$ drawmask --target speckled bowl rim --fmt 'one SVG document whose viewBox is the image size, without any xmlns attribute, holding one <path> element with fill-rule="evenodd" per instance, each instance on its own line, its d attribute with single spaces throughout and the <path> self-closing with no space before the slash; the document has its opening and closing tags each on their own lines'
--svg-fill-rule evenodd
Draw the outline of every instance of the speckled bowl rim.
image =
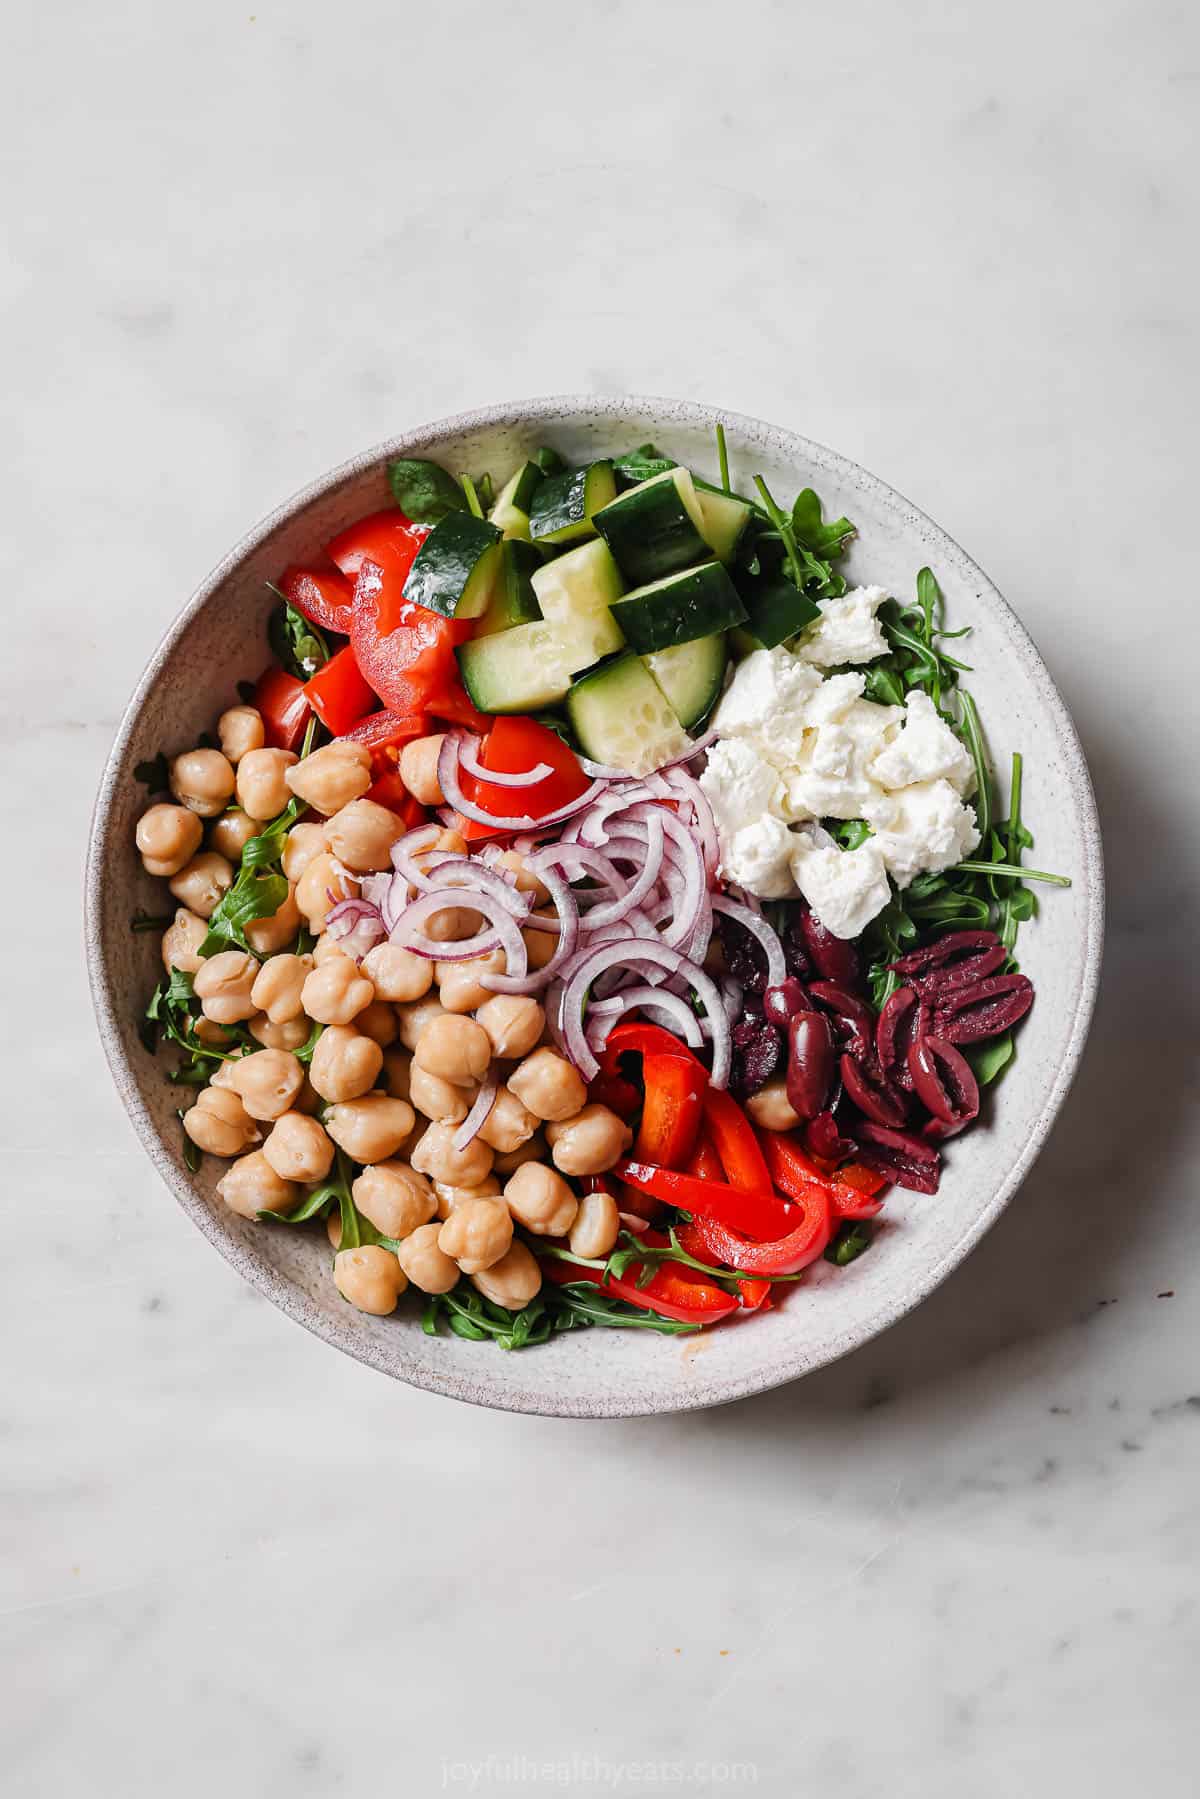
<svg viewBox="0 0 1200 1799">
<path fill-rule="evenodd" d="M 187 1215 L 236 1270 L 292 1320 L 353 1358 L 416 1387 L 497 1409 L 553 1416 L 616 1417 L 701 1409 L 750 1396 L 814 1372 L 867 1343 L 918 1306 L 970 1253 L 1015 1195 L 1039 1153 L 1072 1085 L 1085 1045 L 1099 987 L 1104 927 L 1104 872 L 1101 834 L 1090 774 L 1074 722 L 1029 633 L 987 576 L 945 531 L 897 491 L 845 457 L 799 434 L 734 411 L 656 396 L 568 395 L 497 404 L 420 426 L 368 449 L 299 491 L 251 529 L 200 584 L 155 649 L 126 709 L 103 772 L 91 825 L 85 884 L 85 947 L 100 1038 L 120 1096 L 149 1157 Z M 137 1076 L 121 1044 L 113 983 L 102 952 L 100 900 L 117 779 L 140 712 L 183 635 L 214 593 L 269 534 L 306 507 L 389 458 L 424 451 L 469 432 L 565 418 L 614 420 L 638 411 L 662 415 L 663 424 L 714 430 L 719 420 L 749 440 L 769 441 L 778 450 L 882 501 L 979 582 L 981 601 L 998 612 L 1056 723 L 1084 843 L 1088 899 L 1081 970 L 1067 1045 L 1033 1129 L 1015 1163 L 964 1234 L 919 1279 L 844 1332 L 831 1334 L 816 1354 L 808 1347 L 743 1377 L 733 1375 L 655 1400 L 630 1404 L 616 1391 L 583 1396 L 505 1388 L 490 1395 L 485 1369 L 469 1383 L 453 1372 L 385 1357 L 375 1339 L 356 1334 L 352 1323 L 327 1316 L 277 1271 L 256 1262 L 241 1243 L 223 1236 L 206 1201 L 171 1159 L 140 1095 Z"/>
</svg>

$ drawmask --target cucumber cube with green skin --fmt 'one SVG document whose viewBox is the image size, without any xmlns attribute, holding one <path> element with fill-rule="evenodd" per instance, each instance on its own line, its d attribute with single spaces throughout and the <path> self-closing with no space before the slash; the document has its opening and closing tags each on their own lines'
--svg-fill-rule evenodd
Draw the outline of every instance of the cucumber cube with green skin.
<svg viewBox="0 0 1200 1799">
<path fill-rule="evenodd" d="M 755 647 L 772 648 L 790 639 L 820 616 L 819 604 L 797 588 L 787 575 L 781 573 L 755 582 L 751 591 L 743 584 L 742 595 L 746 611 L 746 630 L 755 641 Z"/>
<path fill-rule="evenodd" d="M 447 617 L 474 619 L 486 612 L 501 570 L 501 532 L 495 525 L 468 512 L 454 511 L 442 518 L 424 541 L 412 565 L 403 590 L 404 598 Z"/>
<path fill-rule="evenodd" d="M 612 500 L 615 494 L 615 480 L 611 462 L 604 460 L 544 480 L 534 494 L 530 516 L 531 537 L 536 542 L 550 544 L 567 543 L 596 535 L 592 516 Z"/>
<path fill-rule="evenodd" d="M 748 503 L 733 496 L 715 491 L 707 485 L 697 484 L 696 494 L 701 514 L 701 533 L 714 554 L 726 565 L 731 562 L 752 515 L 752 508 Z"/>
<path fill-rule="evenodd" d="M 721 562 L 712 560 L 640 587 L 612 605 L 613 613 L 632 648 L 644 655 L 715 634 L 745 621 L 746 611 L 736 589 Z"/>
<path fill-rule="evenodd" d="M 577 741 L 586 756 L 639 777 L 686 753 L 690 741 L 644 661 L 632 652 L 582 676 L 572 685 L 567 701 L 567 713 Z"/>
<path fill-rule="evenodd" d="M 607 544 L 601 538 L 594 538 L 542 565 L 532 575 L 532 585 L 544 618 L 563 619 L 609 606 L 624 593 L 624 583 Z"/>
<path fill-rule="evenodd" d="M 625 579 L 636 587 L 702 560 L 710 550 L 703 533 L 701 504 L 689 470 L 676 466 L 626 490 L 595 516 L 596 529 L 606 540 Z"/>
<path fill-rule="evenodd" d="M 497 714 L 515 714 L 538 711 L 565 698 L 575 674 L 623 647 L 623 637 L 608 610 L 600 610 L 565 621 L 539 620 L 469 641 L 456 652 L 465 688 L 474 704 L 482 711 Z"/>
<path fill-rule="evenodd" d="M 545 478 L 542 470 L 534 461 L 526 461 L 503 487 L 489 516 L 506 537 L 525 540 L 530 540 L 529 511 L 537 488 Z"/>
<path fill-rule="evenodd" d="M 728 640 L 725 632 L 713 635 L 647 655 L 644 659 L 648 668 L 669 702 L 681 725 L 691 730 L 708 715 L 720 694 L 728 658 Z"/>
<path fill-rule="evenodd" d="M 491 600 L 477 627 L 476 637 L 484 637 L 543 617 L 531 577 L 544 566 L 540 554 L 530 543 L 510 537 L 502 543 L 501 575 L 495 586 Z"/>
</svg>

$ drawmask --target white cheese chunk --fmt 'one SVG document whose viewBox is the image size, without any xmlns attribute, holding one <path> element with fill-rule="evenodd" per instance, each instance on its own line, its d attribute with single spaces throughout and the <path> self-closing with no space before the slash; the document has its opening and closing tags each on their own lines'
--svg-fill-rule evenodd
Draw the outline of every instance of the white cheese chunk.
<svg viewBox="0 0 1200 1799">
<path fill-rule="evenodd" d="M 882 793 L 867 771 L 870 764 L 887 743 L 902 717 L 899 708 L 882 706 L 862 699 L 852 699 L 838 717 L 806 732 L 799 756 L 791 763 L 785 780 L 788 817 L 795 821 L 823 817 L 854 819 L 865 816 L 863 808 Z"/>
<path fill-rule="evenodd" d="M 861 813 L 872 828 L 873 836 L 888 870 L 899 888 L 906 888 L 918 873 L 943 871 L 974 851 L 981 839 L 973 810 L 964 804 L 949 780 L 942 779 L 919 783 L 868 802 Z"/>
<path fill-rule="evenodd" d="M 785 793 L 779 772 L 761 758 L 752 744 L 739 738 L 722 738 L 709 749 L 706 766 L 699 777 L 699 784 L 709 800 L 722 839 L 732 836 L 767 813 L 782 814 Z"/>
<path fill-rule="evenodd" d="M 797 654 L 803 661 L 822 667 L 863 664 L 888 653 L 889 646 L 876 615 L 877 609 L 888 597 L 886 590 L 876 585 L 852 589 L 843 596 L 819 601 L 820 618 L 807 628 L 797 643 Z"/>
<path fill-rule="evenodd" d="M 868 771 L 874 780 L 886 789 L 894 790 L 938 779 L 947 779 L 960 795 L 969 794 L 975 783 L 974 764 L 968 750 L 939 713 L 930 697 L 918 688 L 907 694 L 905 722 L 902 729 L 871 761 Z"/>
<path fill-rule="evenodd" d="M 818 828 L 794 832 L 791 871 L 796 884 L 822 924 L 840 939 L 855 938 L 890 901 L 891 891 L 879 846 L 871 838 L 851 852 L 840 849 L 826 833 Z"/>
<path fill-rule="evenodd" d="M 806 706 L 821 684 L 820 673 L 796 659 L 789 651 L 779 647 L 753 652 L 740 663 L 713 716 L 713 725 L 722 738 L 736 737 L 751 743 L 763 758 L 782 769 L 802 744 Z"/>
<path fill-rule="evenodd" d="M 722 846 L 722 872 L 726 879 L 764 899 L 778 899 L 794 897 L 796 891 L 791 872 L 791 856 L 794 845 L 793 835 L 782 821 L 770 814 L 766 814 L 739 830 Z"/>
</svg>

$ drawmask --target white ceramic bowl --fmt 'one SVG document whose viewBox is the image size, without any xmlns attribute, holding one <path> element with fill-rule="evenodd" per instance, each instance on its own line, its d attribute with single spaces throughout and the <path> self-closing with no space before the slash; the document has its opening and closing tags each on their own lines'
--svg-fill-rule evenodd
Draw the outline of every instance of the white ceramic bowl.
<svg viewBox="0 0 1200 1799">
<path fill-rule="evenodd" d="M 117 1086 L 147 1151 L 184 1210 L 225 1257 L 291 1318 L 346 1353 L 409 1383 L 478 1404 L 547 1415 L 621 1416 L 704 1407 L 752 1394 L 808 1373 L 861 1345 L 914 1307 L 959 1264 L 1013 1196 L 1045 1140 L 1075 1073 L 1092 1013 L 1101 957 L 1104 877 L 1098 823 L 1084 756 L 1068 712 L 1030 638 L 985 575 L 941 530 L 894 491 L 847 460 L 789 431 L 698 405 L 653 399 L 572 397 L 502 405 L 405 433 L 327 475 L 272 514 L 233 549 L 177 616 L 134 692 L 107 765 L 94 819 L 87 883 L 87 930 L 93 989 L 101 1034 Z M 388 502 L 385 463 L 396 455 L 428 455 L 458 469 L 505 474 L 527 450 L 547 442 L 576 462 L 648 441 L 705 473 L 715 471 L 714 426 L 725 423 L 736 485 L 760 472 L 785 501 L 811 483 L 834 514 L 845 512 L 858 525 L 849 574 L 912 596 L 917 569 L 928 562 L 944 588 L 950 626 L 970 624 L 971 684 L 1000 767 L 1014 748 L 1024 751 L 1028 773 L 1025 813 L 1037 840 L 1037 864 L 1070 874 L 1073 888 L 1047 894 L 1040 920 L 1021 935 L 1021 962 L 1037 984 L 1037 1003 L 1020 1032 L 1019 1060 L 995 1096 L 987 1122 L 949 1148 L 941 1191 L 934 1199 L 895 1191 L 872 1252 L 843 1271 L 821 1263 L 780 1308 L 690 1340 L 636 1331 L 583 1330 L 521 1353 L 422 1333 L 415 1304 L 384 1320 L 364 1316 L 343 1303 L 332 1284 L 324 1235 L 245 1223 L 213 1197 L 219 1167 L 209 1157 L 196 1177 L 182 1163 L 176 1092 L 139 1042 L 135 1025 L 158 974 L 158 942 L 128 929 L 135 907 L 161 910 L 162 888 L 142 874 L 133 849 L 133 828 L 144 796 L 132 773 L 137 761 L 191 744 L 231 699 L 236 682 L 265 666 L 264 627 L 272 602 L 264 584 L 289 562 L 305 560 L 346 523 Z"/>
</svg>

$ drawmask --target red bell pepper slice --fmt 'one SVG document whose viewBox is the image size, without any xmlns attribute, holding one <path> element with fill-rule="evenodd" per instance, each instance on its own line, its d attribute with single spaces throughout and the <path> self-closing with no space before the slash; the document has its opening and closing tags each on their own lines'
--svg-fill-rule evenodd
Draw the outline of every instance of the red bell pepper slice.
<svg viewBox="0 0 1200 1799">
<path fill-rule="evenodd" d="M 601 1057 L 602 1067 L 605 1073 L 619 1073 L 619 1056 L 624 1053 L 642 1054 L 658 1052 L 694 1061 L 702 1067 L 692 1050 L 684 1042 L 662 1027 L 636 1021 L 619 1025 L 610 1033 Z"/>
<path fill-rule="evenodd" d="M 643 1288 L 636 1286 L 635 1263 L 629 1279 L 605 1276 L 601 1270 L 548 1258 L 540 1263 L 544 1274 L 560 1285 L 588 1280 L 602 1291 L 629 1304 L 679 1322 L 698 1325 L 717 1323 L 739 1309 L 737 1298 L 714 1285 L 689 1277 L 690 1273 L 681 1264 L 663 1263 Z"/>
<path fill-rule="evenodd" d="M 685 1172 L 705 1180 L 721 1183 L 725 1180 L 725 1171 L 717 1153 L 706 1133 L 702 1130 L 692 1154 L 685 1166 Z"/>
<path fill-rule="evenodd" d="M 398 507 L 390 507 L 363 517 L 344 529 L 326 547 L 326 554 L 353 587 L 365 559 L 398 573 L 401 587 L 421 542 L 430 532 L 431 526 L 412 522 Z"/>
<path fill-rule="evenodd" d="M 386 565 L 368 558 L 361 563 L 355 589 L 351 641 L 362 673 L 388 709 L 402 717 L 430 711 L 441 719 L 485 731 L 490 721 L 470 703 L 460 680 L 454 649 L 471 635 L 473 622 L 449 619 L 403 598 L 403 585 L 419 544 L 418 539 L 392 553 Z M 409 526 L 409 532 L 424 531 L 424 527 Z"/>
<path fill-rule="evenodd" d="M 677 1234 L 682 1248 L 699 1259 L 713 1259 L 731 1269 L 745 1269 L 749 1274 L 783 1275 L 797 1272 L 820 1257 L 829 1243 L 834 1225 L 834 1214 L 829 1195 L 825 1188 L 812 1184 L 804 1197 L 801 1221 L 790 1231 L 774 1241 L 752 1242 L 710 1217 L 695 1217 L 691 1223 L 680 1226 Z"/>
<path fill-rule="evenodd" d="M 292 565 L 285 570 L 278 584 L 279 590 L 305 617 L 322 629 L 348 636 L 351 628 L 353 589 L 352 583 L 336 569 L 323 570 Z"/>
<path fill-rule="evenodd" d="M 887 1177 L 860 1163 L 849 1163 L 838 1169 L 836 1178 L 839 1183 L 847 1185 L 868 1196 L 874 1196 L 881 1193 L 891 1185 Z"/>
<path fill-rule="evenodd" d="M 371 713 L 341 735 L 345 740 L 365 744 L 371 753 L 372 771 L 377 777 L 397 771 L 402 747 L 412 739 L 430 733 L 431 725 L 424 712 L 402 718 L 385 708 Z"/>
<path fill-rule="evenodd" d="M 629 1185 L 669 1204 L 708 1218 L 762 1240 L 782 1236 L 794 1221 L 794 1212 L 788 1204 L 772 1192 L 749 1192 L 727 1185 L 633 1160 L 624 1160 L 616 1165 L 614 1173 Z"/>
<path fill-rule="evenodd" d="M 311 711 L 303 683 L 275 664 L 265 671 L 256 684 L 254 704 L 263 717 L 267 747 L 294 751 L 299 747 Z"/>
<path fill-rule="evenodd" d="M 882 1211 L 882 1201 L 874 1196 L 886 1182 L 880 1182 L 872 1192 L 863 1191 L 858 1185 L 857 1165 L 850 1165 L 855 1172 L 855 1182 L 844 1180 L 847 1169 L 830 1175 L 807 1153 L 795 1139 L 783 1134 L 764 1131 L 760 1135 L 760 1143 L 774 1184 L 784 1193 L 798 1200 L 803 1199 L 807 1190 L 814 1185 L 822 1186 L 828 1191 L 835 1210 L 840 1218 L 870 1218 Z"/>
<path fill-rule="evenodd" d="M 704 1098 L 708 1083 L 705 1069 L 693 1060 L 652 1050 L 643 1056 L 644 1100 L 641 1123 L 634 1147 L 634 1160 L 670 1169 L 684 1168 L 695 1146 L 703 1116 Z M 769 1181 L 764 1178 L 762 1187 L 769 1187 Z"/>
<path fill-rule="evenodd" d="M 601 1073 L 589 1085 L 589 1099 L 606 1106 L 629 1124 L 633 1124 L 642 1108 L 642 1095 L 634 1085 L 620 1076 Z"/>
<path fill-rule="evenodd" d="M 728 1181 L 733 1185 L 751 1191 L 770 1191 L 774 1184 L 751 1124 L 736 1101 L 727 1092 L 710 1089 L 704 1100 L 706 1126 Z"/>
<path fill-rule="evenodd" d="M 335 736 L 342 736 L 376 707 L 376 696 L 360 672 L 353 648 L 348 646 L 337 653 L 306 683 L 304 691 L 309 703 L 329 731 Z"/>
<path fill-rule="evenodd" d="M 463 795 L 481 809 L 502 816 L 525 815 L 538 819 L 578 798 L 591 785 L 575 754 L 553 730 L 525 716 L 500 716 L 494 719 L 478 758 L 484 767 L 503 773 L 523 773 L 545 762 L 553 771 L 534 785 L 517 788 L 494 785 L 470 775 L 461 776 Z M 503 833 L 508 827 L 486 825 L 474 820 L 465 820 L 461 829 L 470 842 Z"/>
<path fill-rule="evenodd" d="M 391 771 L 380 776 L 376 779 L 364 797 L 396 813 L 408 830 L 413 830 L 427 822 L 426 810 L 407 789 L 398 771 Z"/>
</svg>

